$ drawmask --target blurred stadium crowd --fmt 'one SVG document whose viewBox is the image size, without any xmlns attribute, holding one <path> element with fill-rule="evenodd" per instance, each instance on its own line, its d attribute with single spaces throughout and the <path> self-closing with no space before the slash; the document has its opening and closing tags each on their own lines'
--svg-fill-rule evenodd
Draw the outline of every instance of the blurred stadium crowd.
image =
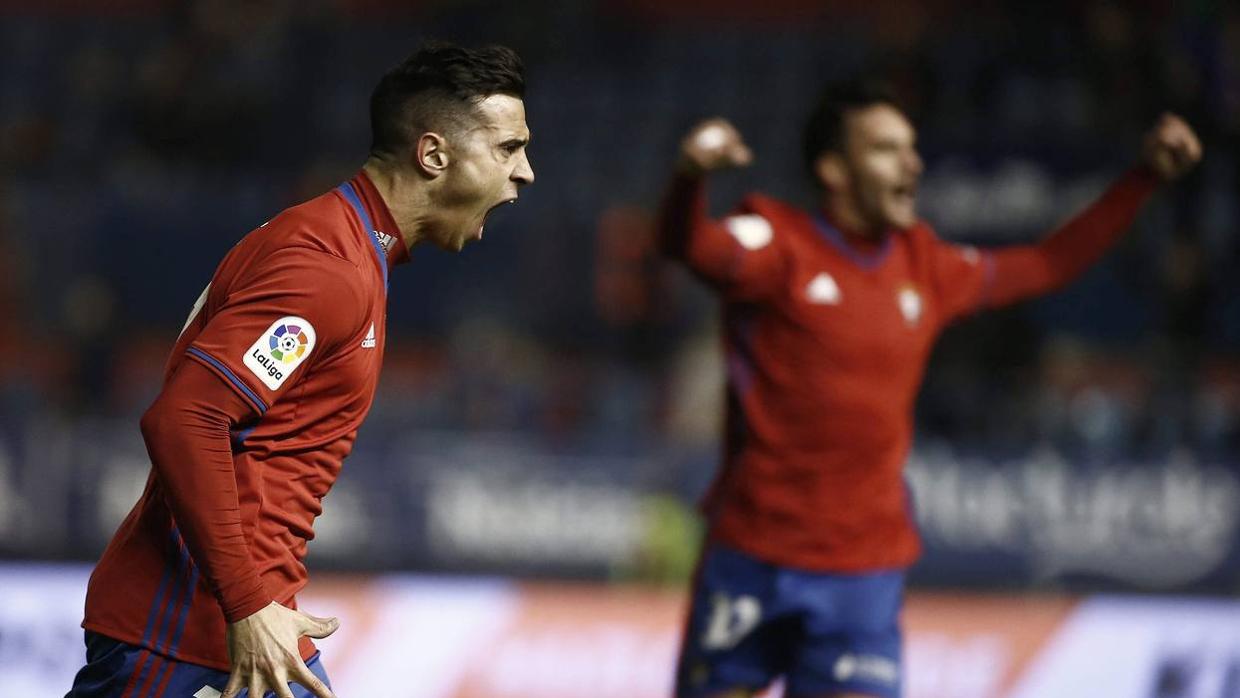
<svg viewBox="0 0 1240 698">
<path fill-rule="evenodd" d="M 799 164 L 800 123 L 824 79 L 870 72 L 891 81 L 916 119 L 926 166 L 920 209 L 944 237 L 986 245 L 1025 240 L 1047 232 L 1134 160 L 1140 132 L 1164 109 L 1185 115 L 1202 136 L 1207 158 L 1184 185 L 1155 199 L 1116 254 L 1069 289 L 1047 299 L 974 319 L 950 331 L 938 349 L 919 403 L 919 453 L 942 443 L 996 465 L 1048 447 L 1072 462 L 1160 467 L 1178 457 L 1220 468 L 1223 487 L 1235 489 L 1240 467 L 1240 7 L 1232 3 L 962 3 L 953 1 L 877 3 L 862 11 L 845 2 L 694 0 L 506 3 L 365 0 L 261 3 L 128 0 L 103 4 L 54 2 L 39 10 L 0 1 L 0 435 L 0 551 L 10 555 L 92 558 L 131 498 L 145 473 L 135 421 L 159 387 L 166 350 L 217 261 L 237 239 L 281 209 L 331 187 L 358 168 L 368 147 L 367 98 L 378 75 L 426 37 L 511 44 L 527 61 L 535 186 L 491 222 L 484 242 L 457 256 L 419 248 L 409 269 L 393 276 L 384 383 L 352 464 L 339 502 L 383 482 L 398 446 L 412 442 L 432 461 L 443 434 L 488 434 L 498 461 L 515 451 L 546 472 L 603 472 L 598 482 L 666 494 L 682 506 L 700 492 L 714 467 L 721 398 L 714 308 L 695 282 L 658 260 L 650 224 L 681 132 L 697 118 L 720 114 L 736 122 L 757 154 L 755 166 L 716 183 L 716 211 L 752 187 L 812 204 Z M 339 550 L 345 565 L 435 565 L 435 556 L 402 556 L 373 541 L 387 529 L 375 528 Z M 110 453 L 128 453 L 120 494 L 74 469 Z M 467 512 L 497 505 L 457 481 L 435 491 Z M 1223 512 L 1229 563 L 1217 586 L 1240 584 L 1234 512 Z M 437 502 L 358 505 L 355 511 L 391 509 L 395 519 Z M 488 558 L 459 566 L 521 571 L 521 560 Z M 427 525 L 431 542 L 467 540 L 442 527 L 432 510 Z"/>
</svg>

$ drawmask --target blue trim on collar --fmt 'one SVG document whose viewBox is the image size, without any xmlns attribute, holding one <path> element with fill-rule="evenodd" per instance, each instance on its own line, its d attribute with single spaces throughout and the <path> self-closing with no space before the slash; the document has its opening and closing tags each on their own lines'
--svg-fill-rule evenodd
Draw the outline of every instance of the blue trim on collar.
<svg viewBox="0 0 1240 698">
<path fill-rule="evenodd" d="M 381 267 L 386 290 L 388 286 L 388 263 L 387 256 L 381 245 L 376 231 L 356 189 L 351 182 L 345 182 L 337 188 L 354 210 L 364 229 L 367 233 L 373 245 Z"/>
<path fill-rule="evenodd" d="M 858 266 L 867 270 L 873 270 L 884 262 L 892 249 L 892 235 L 888 234 L 885 238 L 880 249 L 872 254 L 865 254 L 860 252 L 847 242 L 843 233 L 830 223 L 822 213 L 818 212 L 812 216 L 815 227 L 822 237 L 839 250 L 851 261 Z"/>
</svg>

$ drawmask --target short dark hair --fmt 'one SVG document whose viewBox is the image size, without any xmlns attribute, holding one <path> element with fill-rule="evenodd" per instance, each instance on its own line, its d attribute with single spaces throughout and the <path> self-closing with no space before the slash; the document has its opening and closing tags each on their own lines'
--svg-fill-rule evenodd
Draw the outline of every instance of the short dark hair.
<svg viewBox="0 0 1240 698">
<path fill-rule="evenodd" d="M 429 130 L 443 130 L 458 127 L 468 120 L 476 103 L 491 95 L 502 94 L 523 98 L 525 87 L 523 62 L 512 49 L 497 45 L 475 48 L 468 48 L 441 41 L 427 43 L 382 77 L 371 96 L 370 109 L 372 135 L 371 154 L 392 154 L 410 146 L 420 133 Z"/>
<path fill-rule="evenodd" d="M 846 81 L 829 83 L 822 91 L 806 123 L 803 135 L 803 151 L 804 165 L 809 176 L 816 181 L 815 163 L 822 154 L 829 151 L 842 152 L 845 144 L 845 117 L 851 111 L 865 108 L 878 104 L 887 104 L 900 108 L 890 88 L 884 83 L 868 79 L 855 79 Z"/>
</svg>

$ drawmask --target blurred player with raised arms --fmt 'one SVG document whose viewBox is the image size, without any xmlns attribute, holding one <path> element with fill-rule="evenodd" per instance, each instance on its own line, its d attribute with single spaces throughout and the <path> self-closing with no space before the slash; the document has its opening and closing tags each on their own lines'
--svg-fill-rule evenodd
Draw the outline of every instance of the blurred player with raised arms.
<svg viewBox="0 0 1240 698">
<path fill-rule="evenodd" d="M 426 241 L 451 251 L 480 236 L 489 211 L 517 198 L 518 187 L 534 180 L 525 149 L 530 134 L 525 121 L 523 66 L 517 55 L 503 46 L 474 49 L 430 43 L 384 75 L 371 97 L 372 148 L 362 170 L 336 189 L 283 212 L 242 239 L 223 259 L 192 311 L 168 361 L 163 389 L 140 423 L 153 467 L 140 500 L 119 528 L 91 576 L 85 610 L 87 662 L 77 675 L 68 697 L 147 698 L 163 696 L 333 696 L 311 637 L 324 638 L 338 628 L 337 620 L 317 618 L 297 610 L 295 595 L 308 581 L 303 560 L 322 501 L 336 479 L 375 394 L 384 346 L 389 267 L 406 260 L 411 247 Z"/>
<path fill-rule="evenodd" d="M 661 239 L 666 253 L 680 260 L 722 297 L 727 376 L 726 439 L 723 466 L 702 504 L 708 523 L 675 681 L 679 697 L 735 698 L 753 695 L 781 676 L 791 698 L 896 697 L 902 688 L 900 614 L 905 572 L 921 549 L 902 472 L 911 445 L 914 402 L 934 340 L 947 325 L 961 316 L 1054 291 L 1080 275 L 1119 239 L 1158 184 L 1179 178 L 1200 159 L 1200 143 L 1184 120 L 1164 114 L 1146 134 L 1137 165 L 1123 175 L 1094 203 L 1038 243 L 987 251 L 943 242 L 914 212 L 922 166 L 911 122 L 880 87 L 856 81 L 827 87 L 808 121 L 804 135 L 804 165 L 821 190 L 820 209 L 807 211 L 755 193 L 723 221 L 708 218 L 704 176 L 716 170 L 747 165 L 753 156 L 734 127 L 722 118 L 700 123 L 682 140 L 676 174 L 661 211 Z"/>
</svg>

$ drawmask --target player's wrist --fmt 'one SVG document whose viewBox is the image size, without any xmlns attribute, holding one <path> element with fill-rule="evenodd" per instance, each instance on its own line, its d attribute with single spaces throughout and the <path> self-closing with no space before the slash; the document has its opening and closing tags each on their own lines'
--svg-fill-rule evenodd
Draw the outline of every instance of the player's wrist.
<svg viewBox="0 0 1240 698">
<path fill-rule="evenodd" d="M 230 598 L 226 600 L 221 600 L 221 606 L 226 621 L 231 624 L 249 617 L 271 605 L 275 601 L 261 589 L 237 598 Z"/>
<path fill-rule="evenodd" d="M 693 158 L 687 155 L 682 155 L 676 162 L 674 166 L 674 171 L 677 177 L 693 180 L 700 179 L 706 176 L 708 170 Z"/>
<path fill-rule="evenodd" d="M 1156 188 L 1170 181 L 1162 176 L 1157 170 L 1144 160 L 1140 160 L 1131 167 L 1126 174 L 1127 177 L 1137 183 L 1152 189 Z"/>
</svg>

